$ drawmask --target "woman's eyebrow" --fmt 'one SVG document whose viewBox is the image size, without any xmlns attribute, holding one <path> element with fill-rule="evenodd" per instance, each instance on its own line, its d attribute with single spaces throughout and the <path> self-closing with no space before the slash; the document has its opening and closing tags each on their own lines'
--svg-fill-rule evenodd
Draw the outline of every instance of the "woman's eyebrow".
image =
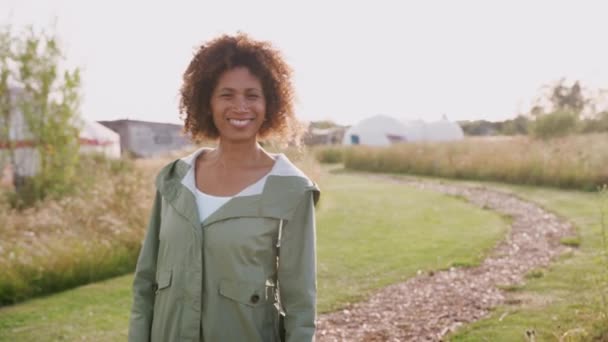
<svg viewBox="0 0 608 342">
<path fill-rule="evenodd" d="M 237 90 L 233 88 L 227 87 L 223 87 L 217 90 L 219 92 L 237 92 Z M 250 88 L 247 88 L 243 91 L 248 93 L 253 92 L 262 92 L 262 89 L 254 87 Z"/>
<path fill-rule="evenodd" d="M 224 91 L 233 92 L 236 90 L 233 88 L 227 87 L 223 87 L 219 89 L 220 92 Z"/>
<path fill-rule="evenodd" d="M 227 87 L 221 87 L 223 88 L 219 88 L 218 91 L 231 91 L 233 92 L 237 90 L 235 88 Z M 258 87 L 252 87 L 248 88 L 245 88 L 245 91 L 262 91 L 262 89 Z"/>
</svg>

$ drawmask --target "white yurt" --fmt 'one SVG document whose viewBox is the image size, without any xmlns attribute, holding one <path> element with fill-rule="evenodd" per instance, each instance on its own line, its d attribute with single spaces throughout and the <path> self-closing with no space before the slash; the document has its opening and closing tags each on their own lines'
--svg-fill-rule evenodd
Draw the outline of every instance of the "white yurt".
<svg viewBox="0 0 608 342">
<path fill-rule="evenodd" d="M 464 132 L 458 123 L 449 121 L 445 116 L 440 120 L 432 122 L 425 122 L 421 120 L 403 120 L 406 131 L 405 135 L 408 142 L 421 141 L 449 141 L 460 140 L 464 138 Z"/>
<path fill-rule="evenodd" d="M 404 124 L 392 117 L 384 115 L 377 115 L 363 120 L 349 128 L 344 135 L 343 140 L 343 145 L 357 145 L 380 146 L 387 146 L 395 142 L 407 140 L 405 134 L 406 130 Z"/>
<path fill-rule="evenodd" d="M 343 138 L 343 145 L 350 145 L 387 146 L 394 143 L 398 143 L 424 141 L 433 142 L 461 140 L 465 137 L 462 128 L 455 122 L 449 121 L 445 116 L 440 120 L 428 123 L 422 120 L 401 120 L 385 115 L 377 115 L 361 121 L 347 130 Z"/>
<path fill-rule="evenodd" d="M 11 162 L 8 152 L 9 143 L 5 141 L 0 141 L 0 174 L 14 173 L 18 176 L 28 177 L 33 176 L 38 172 L 39 165 L 38 154 L 36 147 L 36 143 L 29 130 L 24 116 L 18 111 L 10 117 L 10 124 L 8 137 L 10 142 L 16 147 L 13 158 L 14 165 L 9 165 Z M 76 124 L 80 131 L 79 140 L 81 153 L 100 153 L 109 158 L 117 159 L 121 157 L 120 140 L 120 136 L 115 132 L 96 122 L 79 118 Z"/>
<path fill-rule="evenodd" d="M 450 121 L 444 116 L 441 120 L 429 123 L 427 126 L 426 133 L 427 135 L 426 140 L 431 141 L 449 141 L 460 140 L 464 138 L 464 133 L 462 129 L 458 123 Z"/>
<path fill-rule="evenodd" d="M 80 149 L 81 153 L 99 153 L 104 155 L 109 158 L 116 159 L 120 158 L 121 154 L 120 139 L 119 134 L 101 124 L 94 121 L 84 120 L 81 119 L 82 121 L 80 125 Z"/>
<path fill-rule="evenodd" d="M 404 120 L 403 124 L 405 128 L 405 135 L 408 142 L 423 141 L 427 140 L 427 129 L 428 124 L 421 120 Z"/>
</svg>

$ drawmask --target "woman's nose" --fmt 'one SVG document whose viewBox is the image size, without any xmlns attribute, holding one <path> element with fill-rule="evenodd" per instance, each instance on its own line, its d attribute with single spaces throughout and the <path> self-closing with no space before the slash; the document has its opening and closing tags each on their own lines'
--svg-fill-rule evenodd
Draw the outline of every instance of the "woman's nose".
<svg viewBox="0 0 608 342">
<path fill-rule="evenodd" d="M 237 112 L 247 112 L 248 110 L 248 106 L 246 100 L 243 98 L 237 98 L 235 101 L 234 110 Z"/>
</svg>

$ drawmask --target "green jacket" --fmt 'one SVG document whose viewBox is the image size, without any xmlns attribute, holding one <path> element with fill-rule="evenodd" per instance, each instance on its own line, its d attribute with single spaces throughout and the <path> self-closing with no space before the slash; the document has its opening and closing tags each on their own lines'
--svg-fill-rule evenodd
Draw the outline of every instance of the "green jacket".
<svg viewBox="0 0 608 342">
<path fill-rule="evenodd" d="M 200 150 L 188 157 L 174 161 L 163 168 L 156 179 L 157 190 L 148 228 L 137 263 L 133 286 L 133 302 L 129 331 L 129 341 L 157 341 L 161 342 L 184 341 L 278 341 L 278 317 L 274 299 L 277 279 L 279 284 L 281 306 L 285 313 L 286 340 L 290 342 L 313 341 L 315 332 L 316 282 L 315 228 L 314 206 L 319 198 L 319 189 L 282 155 L 278 155 L 277 163 L 283 163 L 283 174 L 268 176 L 262 192 L 258 194 L 233 198 L 201 223 L 193 191 L 193 163 Z M 277 276 L 276 245 L 280 233 L 280 254 Z"/>
</svg>

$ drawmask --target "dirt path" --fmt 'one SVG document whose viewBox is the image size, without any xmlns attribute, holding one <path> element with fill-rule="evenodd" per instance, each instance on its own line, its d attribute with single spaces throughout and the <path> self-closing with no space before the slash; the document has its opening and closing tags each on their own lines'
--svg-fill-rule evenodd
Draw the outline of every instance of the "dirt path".
<svg viewBox="0 0 608 342">
<path fill-rule="evenodd" d="M 403 283 L 392 285 L 371 296 L 367 301 L 352 305 L 340 311 L 319 316 L 316 337 L 318 341 L 438 341 L 446 334 L 464 324 L 478 320 L 488 314 L 490 309 L 504 302 L 505 297 L 499 287 L 522 284 L 525 274 L 534 269 L 546 266 L 556 257 L 570 248 L 560 244 L 560 238 L 574 235 L 573 226 L 535 204 L 523 200 L 513 195 L 480 187 L 441 184 L 437 182 L 386 176 L 371 176 L 401 182 L 420 188 L 463 197 L 477 206 L 490 209 L 512 217 L 512 228 L 506 239 L 500 242 L 479 267 L 451 270 L 419 275 Z"/>
</svg>

